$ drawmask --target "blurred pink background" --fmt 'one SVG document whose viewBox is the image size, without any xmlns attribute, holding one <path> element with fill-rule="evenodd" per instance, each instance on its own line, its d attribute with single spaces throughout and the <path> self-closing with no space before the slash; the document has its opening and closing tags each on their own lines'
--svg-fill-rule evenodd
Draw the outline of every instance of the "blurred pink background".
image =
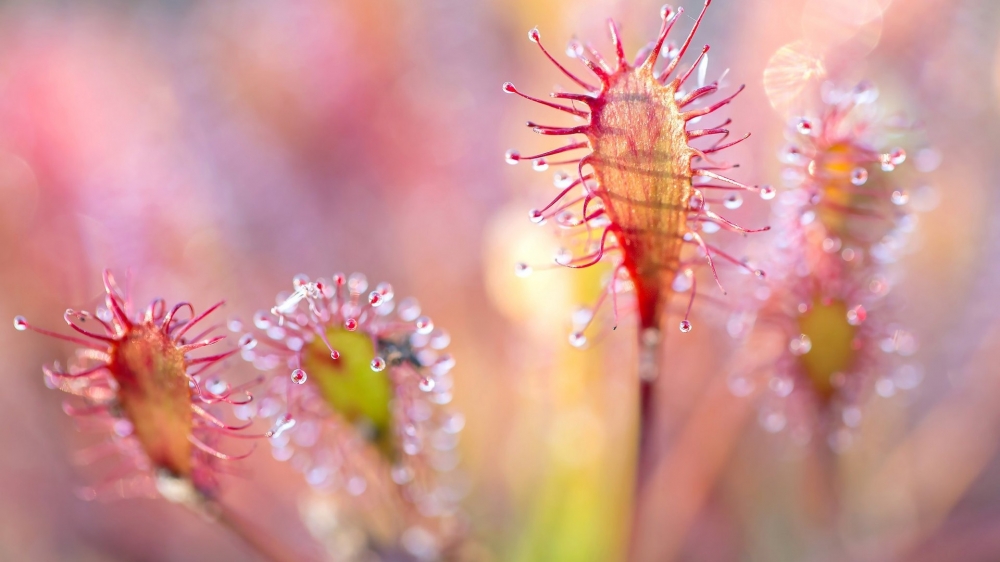
<svg viewBox="0 0 1000 562">
<path fill-rule="evenodd" d="M 335 271 L 364 271 L 372 281 L 390 281 L 398 296 L 415 295 L 437 324 L 452 332 L 457 405 L 467 416 L 461 447 L 477 560 L 613 560 L 624 556 L 634 444 L 634 332 L 621 327 L 588 351 L 573 350 L 567 342 L 572 308 L 596 292 L 596 276 L 561 271 L 517 279 L 513 262 L 550 253 L 557 243 L 527 220 L 527 211 L 554 196 L 550 175 L 504 164 L 503 150 L 551 147 L 522 126 L 545 113 L 500 91 L 506 79 L 537 96 L 562 79 L 525 36 L 536 24 L 554 54 L 575 34 L 608 48 L 605 19 L 619 20 L 630 54 L 655 36 L 661 2 L 644 0 L 441 0 L 360 2 L 312 0 L 280 3 L 250 0 L 240 2 L 3 2 L 0 14 L 0 318 L 23 314 L 40 327 L 59 328 L 65 308 L 93 308 L 100 291 L 100 270 L 132 271 L 137 299 L 191 300 L 198 309 L 225 298 L 224 316 L 249 318 L 299 273 L 328 276 Z M 711 73 L 730 67 L 729 81 L 748 88 L 727 110 L 737 132 L 755 135 L 727 156 L 743 163 L 736 176 L 749 183 L 778 183 L 778 159 L 791 85 L 764 83 L 780 49 L 833 50 L 825 70 L 841 80 L 873 79 L 886 102 L 919 120 L 943 162 L 929 177 L 939 201 L 919 217 L 918 250 L 905 259 L 901 319 L 918 334 L 925 382 L 913 392 L 869 403 L 857 446 L 837 460 L 838 502 L 831 517 L 810 492 L 817 485 L 809 451 L 758 429 L 750 402 L 724 392 L 724 372 L 735 360 L 720 309 L 697 308 L 698 330 L 668 344 L 673 371 L 664 385 L 662 422 L 675 439 L 660 518 L 645 522 L 659 530 L 662 560 L 995 560 L 1000 548 L 1000 383 L 996 375 L 1000 231 L 998 225 L 1000 62 L 997 45 L 1000 5 L 990 0 L 715 0 L 694 44 L 711 43 Z M 225 560 L 253 556 L 222 530 L 166 502 L 143 500 L 85 503 L 73 489 L 100 478 L 100 471 L 73 465 L 73 452 L 93 440 L 60 411 L 63 397 L 43 386 L 40 365 L 68 356 L 69 346 L 7 327 L 0 331 L 0 412 L 0 560 Z M 298 513 L 308 487 L 263 445 L 244 465 L 251 476 L 226 480 L 224 497 L 254 521 L 295 545 L 312 544 Z M 744 224 L 766 221 L 768 206 L 756 200 L 735 214 Z M 231 374 L 249 373 L 249 365 L 233 361 Z"/>
</svg>

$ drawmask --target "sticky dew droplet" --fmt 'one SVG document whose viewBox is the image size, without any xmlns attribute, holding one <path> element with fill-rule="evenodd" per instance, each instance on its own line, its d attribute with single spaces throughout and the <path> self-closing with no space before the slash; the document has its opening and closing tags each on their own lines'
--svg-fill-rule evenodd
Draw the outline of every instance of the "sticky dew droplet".
<svg viewBox="0 0 1000 562">
<path fill-rule="evenodd" d="M 864 185 L 867 181 L 869 176 L 868 171 L 862 167 L 858 167 L 851 171 L 851 183 L 856 186 Z"/>
<path fill-rule="evenodd" d="M 415 325 L 417 333 L 423 335 L 429 334 L 433 331 L 434 327 L 433 321 L 429 317 L 425 316 L 421 316 L 415 320 Z"/>
<path fill-rule="evenodd" d="M 304 384 L 307 380 L 307 374 L 304 370 L 300 369 L 296 369 L 291 372 L 290 378 L 292 382 L 299 385 Z"/>
</svg>

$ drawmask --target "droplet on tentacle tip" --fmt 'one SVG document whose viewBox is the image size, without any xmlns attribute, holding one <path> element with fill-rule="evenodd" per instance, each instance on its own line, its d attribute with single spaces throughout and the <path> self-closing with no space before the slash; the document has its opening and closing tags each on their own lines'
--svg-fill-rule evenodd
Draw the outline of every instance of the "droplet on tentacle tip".
<svg viewBox="0 0 1000 562">
<path fill-rule="evenodd" d="M 415 320 L 415 325 L 417 333 L 424 335 L 429 334 L 433 331 L 434 327 L 433 321 L 429 317 L 425 316 L 421 316 Z"/>
<path fill-rule="evenodd" d="M 421 379 L 418 385 L 419 389 L 425 392 L 431 392 L 435 387 L 435 381 L 432 379 L 426 377 Z"/>
<path fill-rule="evenodd" d="M 520 152 L 514 149 L 510 149 L 505 154 L 505 160 L 508 164 L 513 165 L 517 165 L 520 161 Z"/>
<path fill-rule="evenodd" d="M 776 190 L 770 185 L 764 185 L 760 187 L 760 194 L 761 198 L 765 200 L 769 200 L 773 199 L 776 195 Z"/>
<path fill-rule="evenodd" d="M 685 320 L 680 321 L 679 328 L 682 333 L 687 333 L 691 331 L 693 327 L 690 321 Z"/>
<path fill-rule="evenodd" d="M 572 332 L 569 336 L 569 341 L 572 346 L 579 348 L 586 344 L 587 338 L 583 333 L 579 332 Z"/>
<path fill-rule="evenodd" d="M 349 318 L 344 321 L 344 328 L 349 331 L 355 331 L 358 327 L 358 323 L 357 319 L 353 318 Z"/>
<path fill-rule="evenodd" d="M 853 170 L 851 174 L 851 181 L 853 185 L 858 186 L 864 185 L 867 181 L 868 177 L 868 173 L 866 169 L 862 167 L 858 167 Z"/>
<path fill-rule="evenodd" d="M 299 385 L 304 384 L 307 380 L 307 376 L 306 372 L 302 369 L 296 369 L 292 371 L 290 378 L 292 382 Z"/>
<path fill-rule="evenodd" d="M 372 371 L 379 372 L 385 369 L 386 365 L 386 361 L 381 357 L 376 357 L 371 360 L 370 366 Z"/>
<path fill-rule="evenodd" d="M 27 329 L 28 325 L 27 321 L 25 317 L 19 315 L 14 318 L 13 324 L 16 330 L 20 331 L 24 331 Z"/>
<path fill-rule="evenodd" d="M 258 344 L 256 339 L 251 333 L 245 333 L 238 341 L 238 346 L 243 349 L 249 350 L 254 348 Z"/>
</svg>

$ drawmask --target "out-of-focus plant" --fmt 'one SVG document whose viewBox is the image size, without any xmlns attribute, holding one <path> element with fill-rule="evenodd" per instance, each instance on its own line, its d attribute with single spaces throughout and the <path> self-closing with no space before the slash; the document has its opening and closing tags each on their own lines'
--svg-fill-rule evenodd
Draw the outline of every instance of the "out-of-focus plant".
<svg viewBox="0 0 1000 562">
<path fill-rule="evenodd" d="M 79 495 L 85 500 L 120 497 L 160 497 L 185 506 L 232 529 L 263 555 L 278 560 L 291 558 L 292 552 L 275 548 L 273 542 L 218 500 L 219 475 L 224 472 L 220 464 L 245 458 L 252 450 L 236 454 L 220 451 L 225 440 L 261 437 L 243 433 L 253 422 L 238 425 L 224 420 L 220 405 L 244 406 L 254 400 L 248 389 L 261 380 L 234 386 L 221 379 L 216 372 L 224 360 L 240 351 L 238 347 L 211 355 L 194 356 L 190 354 L 221 342 L 226 336 L 212 334 L 223 326 L 201 324 L 223 301 L 196 315 L 191 303 L 181 302 L 170 308 L 163 299 L 155 299 L 139 314 L 130 297 L 119 288 L 109 270 L 104 273 L 105 304 L 94 312 L 67 309 L 63 317 L 68 326 L 83 337 L 68 336 L 32 325 L 22 316 L 15 317 L 14 326 L 19 331 L 30 330 L 80 346 L 65 368 L 57 362 L 43 368 L 46 385 L 80 398 L 82 406 L 67 401 L 63 409 L 70 415 L 104 428 L 108 435 L 104 441 L 80 453 L 82 462 L 91 463 L 118 455 L 119 463 L 99 484 L 81 489 Z M 245 336 L 239 342 L 243 348 L 252 345 L 253 337 Z"/>
<path fill-rule="evenodd" d="M 746 139 L 749 135 L 727 142 L 729 121 L 707 125 L 701 123 L 730 102 L 743 88 L 715 102 L 702 101 L 721 88 L 724 77 L 706 84 L 708 45 L 686 68 L 679 67 L 708 8 L 709 0 L 680 47 L 665 42 L 684 9 L 662 8 L 662 25 L 655 42 L 642 49 L 631 63 L 627 58 L 615 22 L 609 22 L 616 57 L 610 63 L 588 43 L 573 40 L 567 52 L 583 63 L 599 83 L 595 85 L 569 71 L 542 46 L 539 30 L 531 29 L 528 39 L 537 44 L 545 56 L 584 93 L 555 92 L 550 97 L 569 102 L 570 106 L 525 95 L 509 82 L 503 85 L 503 90 L 571 116 L 577 124 L 560 126 L 526 123 L 537 134 L 576 137 L 565 146 L 527 157 L 512 149 L 505 156 L 511 165 L 529 159 L 536 170 L 545 170 L 554 165 L 570 165 L 575 173 L 562 173 L 555 178 L 562 191 L 545 207 L 530 211 L 529 218 L 535 223 L 555 222 L 567 237 L 567 247 L 556 255 L 554 264 L 571 268 L 587 268 L 609 259 L 613 265 L 611 275 L 595 307 L 581 317 L 569 343 L 579 347 L 586 343 L 585 331 L 604 302 L 611 299 L 617 325 L 619 294 L 633 293 L 639 325 L 640 353 L 640 426 L 637 497 L 641 495 L 659 445 L 651 438 L 653 385 L 659 374 L 661 331 L 669 301 L 676 292 L 690 292 L 679 330 L 683 333 L 691 332 L 690 312 L 698 288 L 694 268 L 706 262 L 721 289 L 713 258 L 722 258 L 763 280 L 764 273 L 707 242 L 704 235 L 723 229 L 743 234 L 769 229 L 748 230 L 714 212 L 711 206 L 720 204 L 731 210 L 742 206 L 741 192 L 752 192 L 771 200 L 775 190 L 743 184 L 720 173 L 735 166 L 715 159 L 717 153 Z M 587 155 L 551 162 L 552 156 L 589 149 Z M 520 262 L 516 273 L 528 276 L 536 267 Z"/>
<path fill-rule="evenodd" d="M 262 402 L 242 406 L 236 415 L 248 419 L 256 415 L 274 420 L 268 433 L 275 459 L 290 462 L 317 492 L 306 509 L 307 523 L 338 559 L 377 553 L 405 552 L 422 560 L 455 556 L 463 530 L 458 504 L 462 492 L 456 478 L 458 437 L 465 423 L 463 414 L 446 408 L 452 399 L 454 358 L 445 351 L 451 336 L 424 314 L 415 298 L 396 300 L 392 286 L 381 282 L 370 291 L 364 274 L 338 275 L 313 281 L 302 274 L 293 279 L 293 291 L 280 293 L 275 307 L 257 312 L 252 320 L 259 333 L 253 348 L 243 348 L 242 356 L 260 370 L 276 373 Z"/>
</svg>

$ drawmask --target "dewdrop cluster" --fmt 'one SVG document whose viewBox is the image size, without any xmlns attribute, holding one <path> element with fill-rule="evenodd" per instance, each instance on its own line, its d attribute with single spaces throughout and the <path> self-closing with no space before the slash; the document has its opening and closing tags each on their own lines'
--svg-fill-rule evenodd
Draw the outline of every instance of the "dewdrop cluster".
<svg viewBox="0 0 1000 562">
<path fill-rule="evenodd" d="M 155 299 L 141 314 L 134 311 L 131 299 L 119 289 L 111 273 L 104 271 L 105 305 L 94 312 L 67 309 L 63 317 L 68 326 L 82 337 L 59 334 L 33 326 L 23 317 L 14 318 L 16 330 L 30 330 L 80 346 L 65 368 L 58 363 L 43 367 L 45 385 L 76 397 L 64 404 L 64 411 L 89 427 L 97 426 L 108 431 L 108 437 L 100 443 L 79 453 L 79 460 L 86 465 L 117 457 L 117 464 L 101 482 L 78 491 L 83 500 L 159 495 L 173 501 L 196 505 L 214 496 L 218 487 L 218 473 L 224 468 L 220 463 L 245 457 L 253 447 L 242 447 L 244 454 L 222 453 L 225 438 L 253 438 L 242 431 L 251 424 L 235 425 L 224 421 L 221 405 L 247 405 L 253 402 L 248 390 L 254 383 L 233 387 L 216 376 L 223 360 L 237 352 L 238 348 L 211 355 L 193 355 L 197 351 L 220 342 L 224 337 L 211 335 L 219 326 L 205 327 L 200 324 L 224 303 L 220 302 L 196 315 L 193 306 L 185 301 L 169 308 L 163 299 Z"/>
<path fill-rule="evenodd" d="M 879 93 L 867 82 L 847 91 L 824 87 L 824 103 L 818 115 L 794 119 L 789 128 L 789 144 L 781 153 L 784 186 L 773 208 L 774 248 L 768 266 L 771 277 L 770 287 L 757 293 L 761 304 L 754 314 L 739 313 L 730 318 L 730 334 L 744 338 L 756 320 L 755 330 L 778 330 L 785 342 L 769 376 L 760 421 L 767 430 L 777 432 L 789 425 L 803 439 L 811 437 L 812 417 L 829 435 L 830 445 L 839 450 L 851 443 L 850 429 L 861 423 L 861 406 L 872 390 L 884 397 L 915 386 L 921 378 L 919 367 L 907 360 L 916 352 L 916 338 L 894 321 L 894 307 L 889 296 L 898 276 L 892 265 L 900 256 L 917 221 L 908 209 L 909 198 L 895 170 L 906 161 L 906 152 L 889 144 L 907 130 L 882 114 L 875 103 Z M 732 381 L 734 391 L 743 395 L 752 391 L 751 375 L 742 371 Z"/>
<path fill-rule="evenodd" d="M 412 297 L 397 301 L 391 286 L 382 282 L 370 290 L 366 277 L 358 272 L 347 276 L 337 273 L 329 279 L 311 280 L 302 274 L 294 277 L 292 291 L 278 294 L 275 307 L 255 313 L 253 323 L 259 332 L 254 345 L 243 349 L 242 357 L 264 372 L 276 373 L 268 387 L 268 396 L 256 404 L 248 404 L 236 414 L 248 419 L 256 414 L 274 421 L 268 435 L 275 459 L 289 462 L 305 475 L 306 481 L 316 489 L 336 491 L 372 509 L 390 509 L 402 517 L 403 524 L 396 535 L 418 526 L 421 536 L 433 536 L 439 549 L 447 541 L 460 493 L 450 482 L 459 460 L 456 449 L 464 421 L 462 414 L 447 410 L 452 398 L 452 357 L 445 351 L 451 340 L 447 332 L 435 326 Z"/>
<path fill-rule="evenodd" d="M 569 166 L 569 171 L 556 171 L 555 183 L 560 192 L 546 206 L 530 211 L 529 218 L 536 223 L 554 222 L 566 243 L 555 257 L 555 266 L 586 268 L 610 260 L 611 268 L 604 293 L 594 307 L 577 313 L 569 342 L 579 347 L 586 343 L 585 332 L 600 305 L 611 299 L 617 323 L 619 293 L 635 292 L 634 302 L 643 339 L 656 342 L 667 303 L 675 292 L 689 291 L 687 307 L 678 329 L 683 332 L 691 331 L 690 311 L 696 292 L 695 268 L 707 263 L 718 283 L 714 261 L 719 258 L 731 262 L 762 279 L 764 273 L 714 246 L 705 237 L 721 229 L 739 233 L 758 232 L 743 228 L 715 212 L 715 204 L 733 210 L 743 203 L 741 192 L 752 192 L 770 200 L 775 191 L 746 185 L 720 174 L 735 166 L 716 160 L 717 153 L 746 139 L 749 135 L 727 143 L 729 120 L 706 123 L 744 88 L 716 101 L 704 101 L 723 87 L 722 78 L 706 84 L 708 45 L 688 67 L 679 66 L 710 3 L 706 4 L 681 46 L 666 43 L 667 36 L 684 11 L 663 7 L 662 24 L 656 41 L 640 51 L 634 61 L 627 61 L 616 24 L 609 22 L 616 57 L 610 62 L 586 43 L 572 41 L 567 53 L 585 66 L 596 83 L 578 77 L 556 60 L 542 45 L 538 29 L 531 30 L 528 37 L 559 70 L 584 93 L 557 92 L 550 95 L 570 105 L 550 102 L 523 94 L 510 83 L 503 84 L 504 91 L 557 110 L 569 118 L 573 125 L 527 124 L 537 134 L 571 137 L 565 146 L 527 157 L 512 149 L 505 156 L 511 165 L 528 159 L 535 170 L 544 171 L 553 166 Z M 536 268 L 524 263 L 516 265 L 518 275 L 528 275 Z M 584 153 L 554 161 L 550 157 L 580 151 Z"/>
</svg>

